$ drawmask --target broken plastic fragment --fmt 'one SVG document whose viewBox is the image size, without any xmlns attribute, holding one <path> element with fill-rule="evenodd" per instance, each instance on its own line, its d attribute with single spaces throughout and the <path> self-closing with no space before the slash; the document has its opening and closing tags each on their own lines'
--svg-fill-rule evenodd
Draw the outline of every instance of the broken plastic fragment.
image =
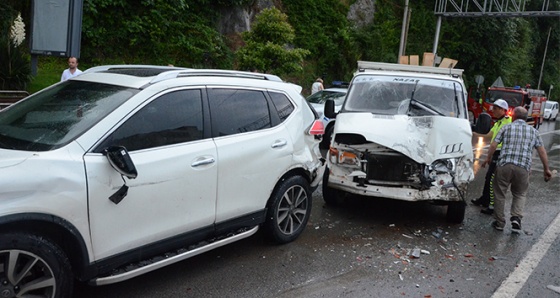
<svg viewBox="0 0 560 298">
<path fill-rule="evenodd" d="M 414 248 L 416 249 L 413 249 L 410 255 L 415 258 L 419 258 L 420 257 L 420 253 L 421 253 L 419 248 Z"/>
<path fill-rule="evenodd" d="M 424 250 L 419 251 L 423 254 L 425 254 L 429 255 L 431 253 L 429 251 L 425 250 Z"/>
</svg>

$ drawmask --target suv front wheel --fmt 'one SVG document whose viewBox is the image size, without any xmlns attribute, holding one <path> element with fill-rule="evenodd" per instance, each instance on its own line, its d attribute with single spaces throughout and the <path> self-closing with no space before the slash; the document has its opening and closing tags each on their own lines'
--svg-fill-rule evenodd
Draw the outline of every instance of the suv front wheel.
<svg viewBox="0 0 560 298">
<path fill-rule="evenodd" d="M 0 235 L 0 297 L 47 297 L 51 298 L 66 297 L 70 297 L 73 288 L 73 280 L 71 268 L 68 258 L 59 247 L 50 241 L 42 237 L 24 233 L 12 233 L 10 234 Z"/>
<path fill-rule="evenodd" d="M 278 243 L 287 243 L 293 241 L 301 234 L 305 227 L 310 216 L 312 203 L 311 193 L 308 182 L 302 176 L 292 176 L 281 181 L 272 194 L 265 224 L 268 236 Z"/>
</svg>

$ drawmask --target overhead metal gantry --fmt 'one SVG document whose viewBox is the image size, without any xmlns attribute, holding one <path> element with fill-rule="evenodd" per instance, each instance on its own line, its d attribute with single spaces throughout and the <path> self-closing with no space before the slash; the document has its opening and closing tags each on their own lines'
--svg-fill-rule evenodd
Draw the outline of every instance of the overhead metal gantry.
<svg viewBox="0 0 560 298">
<path fill-rule="evenodd" d="M 486 0 L 482 1 L 476 0 L 436 0 L 434 14 L 438 16 L 449 17 L 555 17 L 553 16 L 560 17 L 560 10 L 551 10 L 550 0 L 542 0 L 541 10 L 527 10 L 527 4 L 531 0 Z"/>
<path fill-rule="evenodd" d="M 541 10 L 527 10 L 526 4 L 531 0 L 441 0 L 436 0 L 434 14 L 438 16 L 437 21 L 433 49 L 432 51 L 437 58 L 437 50 L 439 39 L 442 17 L 560 17 L 559 7 L 551 8 L 551 0 L 542 0 Z"/>
</svg>

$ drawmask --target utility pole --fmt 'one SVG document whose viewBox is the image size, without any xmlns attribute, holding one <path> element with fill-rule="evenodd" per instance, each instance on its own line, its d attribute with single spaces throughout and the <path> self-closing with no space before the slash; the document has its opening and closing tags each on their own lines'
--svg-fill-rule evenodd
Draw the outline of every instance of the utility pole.
<svg viewBox="0 0 560 298">
<path fill-rule="evenodd" d="M 543 56 L 543 59 L 540 72 L 537 89 L 540 89 L 540 87 L 543 71 L 544 66 L 546 58 L 547 50 L 550 36 L 552 28 L 551 26 L 549 29 L 549 30 L 546 44 Z"/>
<path fill-rule="evenodd" d="M 404 55 L 406 44 L 406 39 L 408 28 L 408 16 L 409 18 L 408 8 L 409 0 L 405 0 L 405 6 L 403 15 L 403 19 L 401 32 L 401 36 L 399 49 L 399 53 L 397 59 L 397 63 L 401 62 L 400 61 L 400 57 Z"/>
</svg>

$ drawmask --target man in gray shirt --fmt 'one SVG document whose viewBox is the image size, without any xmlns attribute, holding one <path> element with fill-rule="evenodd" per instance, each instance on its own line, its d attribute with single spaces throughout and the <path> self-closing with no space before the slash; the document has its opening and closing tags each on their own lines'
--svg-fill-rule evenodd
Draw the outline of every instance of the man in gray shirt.
<svg viewBox="0 0 560 298">
<path fill-rule="evenodd" d="M 502 149 L 497 163 L 496 174 L 494 184 L 495 200 L 494 221 L 491 225 L 498 230 L 503 230 L 505 225 L 505 216 L 504 212 L 505 204 L 505 197 L 508 187 L 511 187 L 512 196 L 511 215 L 512 232 L 517 233 L 521 233 L 521 220 L 523 216 L 523 210 L 526 200 L 526 196 L 529 185 L 529 176 L 532 160 L 532 151 L 536 148 L 544 169 L 544 179 L 547 183 L 553 175 L 548 166 L 548 157 L 541 138 L 538 131 L 534 128 L 526 123 L 528 113 L 526 109 L 522 107 L 516 107 L 513 112 L 513 122 L 502 127 L 492 142 L 489 149 L 486 161 L 484 162 L 483 167 L 491 162 L 492 156 L 499 143 L 502 143 Z"/>
</svg>

